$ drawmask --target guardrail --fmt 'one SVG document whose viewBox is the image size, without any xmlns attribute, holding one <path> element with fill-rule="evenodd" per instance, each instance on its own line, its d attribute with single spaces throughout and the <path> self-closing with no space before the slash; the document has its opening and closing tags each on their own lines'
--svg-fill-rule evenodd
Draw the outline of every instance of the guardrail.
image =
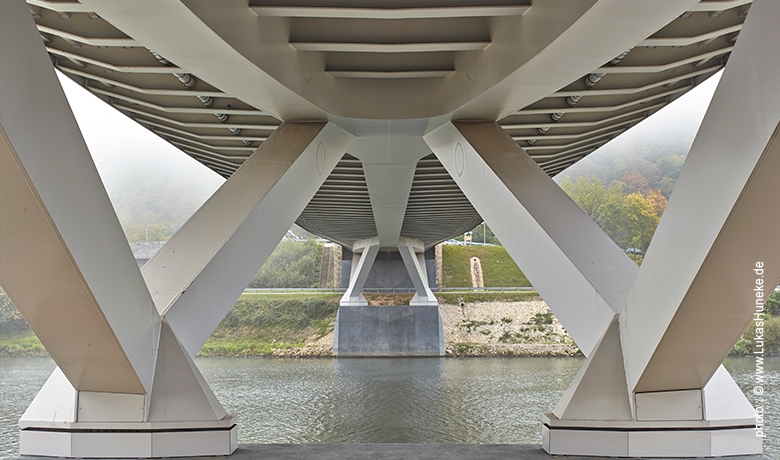
<svg viewBox="0 0 780 460">
<path fill-rule="evenodd" d="M 316 294 L 343 293 L 347 290 L 344 288 L 249 288 L 244 291 L 244 294 Z M 532 287 L 488 287 L 480 288 L 458 287 L 451 287 L 447 288 L 432 288 L 432 292 L 447 293 L 457 293 L 461 292 L 465 293 L 478 292 L 531 292 L 536 290 Z M 362 292 L 365 294 L 413 294 L 417 292 L 414 288 L 364 288 Z"/>
</svg>

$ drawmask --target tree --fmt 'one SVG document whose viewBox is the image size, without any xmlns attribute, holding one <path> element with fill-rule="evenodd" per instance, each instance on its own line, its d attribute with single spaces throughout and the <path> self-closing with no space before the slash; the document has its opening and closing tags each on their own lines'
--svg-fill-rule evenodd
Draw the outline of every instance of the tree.
<svg viewBox="0 0 780 460">
<path fill-rule="evenodd" d="M 628 240 L 631 247 L 641 250 L 644 253 L 649 245 L 659 221 L 659 217 L 654 210 L 653 204 L 640 193 L 635 192 L 625 197 L 624 202 L 624 207 L 628 224 Z"/>
<path fill-rule="evenodd" d="M 614 181 L 607 189 L 597 177 L 578 177 L 574 182 L 567 178 L 561 181 L 561 187 L 610 237 L 619 246 L 626 251 L 632 247 L 645 253 L 668 201 L 659 190 L 646 190 L 647 180 L 639 174 L 628 174 L 623 177 L 629 178 L 634 185 L 630 187 L 619 181 Z M 633 189 L 645 189 L 644 193 L 636 191 L 630 192 Z M 630 194 L 624 194 L 627 188 Z"/>
<path fill-rule="evenodd" d="M 497 238 L 492 231 L 489 226 L 488 227 L 484 221 L 472 230 L 472 242 L 477 243 L 482 243 L 500 245 L 500 243 Z"/>
<path fill-rule="evenodd" d="M 302 241 L 282 240 L 250 284 L 249 287 L 256 288 L 310 288 L 319 286 L 322 263 L 322 252 L 323 245 L 312 239 Z"/>
<path fill-rule="evenodd" d="M 600 226 L 611 238 L 619 246 L 626 250 L 630 244 L 631 235 L 630 226 L 625 207 L 625 203 L 622 183 L 615 181 L 609 187 L 603 203 L 599 212 L 601 222 L 597 222 Z"/>
<path fill-rule="evenodd" d="M 560 186 L 583 210 L 589 217 L 597 223 L 600 223 L 600 214 L 604 203 L 607 197 L 608 191 L 603 182 L 594 176 L 586 177 L 580 176 L 573 183 L 569 178 L 565 178 L 561 181 Z"/>
<path fill-rule="evenodd" d="M 649 192 L 649 183 L 647 179 L 642 174 L 636 173 L 628 173 L 623 175 L 622 181 L 625 185 L 627 190 L 631 193 L 641 193 L 643 194 Z"/>
</svg>

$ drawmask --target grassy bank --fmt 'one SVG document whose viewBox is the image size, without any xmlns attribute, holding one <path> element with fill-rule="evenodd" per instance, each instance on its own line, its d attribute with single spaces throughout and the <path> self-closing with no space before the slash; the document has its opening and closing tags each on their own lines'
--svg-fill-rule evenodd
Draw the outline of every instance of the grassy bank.
<svg viewBox="0 0 780 460">
<path fill-rule="evenodd" d="M 491 291 L 477 292 L 458 292 L 452 293 L 444 292 L 436 293 L 436 297 L 443 302 L 456 305 L 462 302 L 492 302 L 496 301 L 513 302 L 528 300 L 533 300 L 539 298 L 537 291 L 507 292 Z"/>
<path fill-rule="evenodd" d="M 233 357 L 256 356 L 272 356 L 276 350 L 302 347 L 307 338 L 324 336 L 331 332 L 338 307 L 340 294 L 312 294 L 300 295 L 246 294 L 241 296 L 234 306 L 199 352 L 199 356 L 229 356 Z"/>
<path fill-rule="evenodd" d="M 340 294 L 246 294 L 241 297 L 200 351 L 199 356 L 213 356 L 236 357 L 287 355 L 305 346 L 307 340 L 324 337 L 331 332 L 337 311 Z M 46 356 L 47 352 L 6 297 L 0 292 L 0 356 Z M 750 355 L 763 345 L 753 340 L 757 336 L 764 336 L 763 349 L 765 355 L 780 355 L 780 294 L 774 294 L 767 302 L 767 314 L 763 325 L 753 321 L 732 351 L 732 355 Z M 538 294 L 532 291 L 511 293 L 497 292 L 442 293 L 437 295 L 446 304 L 457 305 L 463 303 L 505 301 L 509 302 L 538 299 Z M 372 305 L 399 305 L 408 304 L 411 295 L 366 295 Z M 474 347 L 468 344 L 454 344 L 458 351 L 455 355 L 468 356 Z"/>
<path fill-rule="evenodd" d="M 527 287 L 532 285 L 508 254 L 503 246 L 442 245 L 443 266 L 442 281 L 444 287 L 471 287 L 470 261 L 471 257 L 478 257 L 481 264 L 485 286 L 498 287 Z"/>
<path fill-rule="evenodd" d="M 25 335 L 19 336 L 6 336 L 0 337 L 0 356 L 13 357 L 33 357 L 48 356 L 48 353 L 38 338 L 29 331 Z"/>
</svg>

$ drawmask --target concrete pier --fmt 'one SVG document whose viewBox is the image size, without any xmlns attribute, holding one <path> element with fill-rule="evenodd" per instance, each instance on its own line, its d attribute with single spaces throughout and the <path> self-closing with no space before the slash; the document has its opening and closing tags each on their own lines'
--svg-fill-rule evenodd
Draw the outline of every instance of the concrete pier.
<svg viewBox="0 0 780 460">
<path fill-rule="evenodd" d="M 412 356 L 443 356 L 445 352 L 442 321 L 438 306 L 349 306 L 341 305 L 337 316 L 334 333 L 334 355 L 341 357 Z"/>
</svg>

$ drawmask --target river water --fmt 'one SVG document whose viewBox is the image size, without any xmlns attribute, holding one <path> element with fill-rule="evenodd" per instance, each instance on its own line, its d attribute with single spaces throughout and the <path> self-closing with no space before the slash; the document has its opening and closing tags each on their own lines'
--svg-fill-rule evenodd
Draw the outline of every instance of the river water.
<svg viewBox="0 0 780 460">
<path fill-rule="evenodd" d="M 249 359 L 197 358 L 196 363 L 226 409 L 239 417 L 239 443 L 541 443 L 539 414 L 551 411 L 584 360 L 575 358 L 456 358 L 336 359 Z M 16 422 L 55 366 L 48 358 L 0 358 L 0 394 L 3 404 L 0 414 L 0 458 L 11 458 L 18 453 L 18 430 Z M 780 456 L 780 359 L 769 359 L 766 364 L 765 392 L 758 401 L 752 391 L 755 384 L 755 361 L 749 358 L 728 359 L 726 365 L 754 404 L 762 405 L 767 415 L 765 453 L 774 459 Z"/>
</svg>

